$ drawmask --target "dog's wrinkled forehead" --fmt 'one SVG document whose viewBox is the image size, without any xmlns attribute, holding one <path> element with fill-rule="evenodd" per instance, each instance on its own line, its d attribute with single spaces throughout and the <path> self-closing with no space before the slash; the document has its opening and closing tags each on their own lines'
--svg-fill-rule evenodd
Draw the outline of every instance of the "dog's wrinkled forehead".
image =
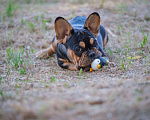
<svg viewBox="0 0 150 120">
<path fill-rule="evenodd" d="M 78 29 L 80 30 L 75 30 L 76 42 L 79 43 L 79 46 L 80 45 L 83 45 L 84 44 L 89 47 L 96 47 L 97 43 L 97 41 L 93 34 L 91 32 L 86 29 Z M 81 44 L 80 43 L 83 43 Z"/>
</svg>

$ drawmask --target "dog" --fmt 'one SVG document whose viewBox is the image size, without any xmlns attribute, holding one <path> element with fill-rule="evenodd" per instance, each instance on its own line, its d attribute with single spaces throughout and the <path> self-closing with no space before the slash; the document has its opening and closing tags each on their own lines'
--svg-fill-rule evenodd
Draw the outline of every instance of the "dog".
<svg viewBox="0 0 150 120">
<path fill-rule="evenodd" d="M 104 49 L 108 41 L 108 37 L 107 33 L 105 29 L 101 24 L 100 26 L 100 16 L 97 12 L 93 12 L 87 18 L 83 16 L 78 16 L 74 18 L 68 22 L 65 18 L 61 17 L 57 17 L 55 20 L 55 30 L 56 36 L 53 38 L 51 46 L 46 49 L 40 51 L 36 54 L 36 58 L 47 58 L 55 53 L 57 54 L 58 65 L 63 68 L 71 70 L 80 70 L 81 68 L 86 71 L 89 71 L 90 67 L 91 64 L 93 60 L 99 57 L 105 57 L 109 63 L 108 57 L 105 55 Z"/>
</svg>

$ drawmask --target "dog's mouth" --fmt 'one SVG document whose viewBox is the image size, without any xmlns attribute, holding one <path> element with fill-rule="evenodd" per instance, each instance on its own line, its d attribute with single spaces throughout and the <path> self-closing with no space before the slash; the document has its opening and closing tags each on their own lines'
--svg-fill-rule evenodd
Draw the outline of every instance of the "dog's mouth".
<svg viewBox="0 0 150 120">
<path fill-rule="evenodd" d="M 101 56 L 101 53 L 95 48 L 90 49 L 92 50 L 86 51 L 84 52 L 81 57 L 79 63 L 79 67 L 83 68 L 86 67 L 90 66 L 93 60 Z"/>
</svg>

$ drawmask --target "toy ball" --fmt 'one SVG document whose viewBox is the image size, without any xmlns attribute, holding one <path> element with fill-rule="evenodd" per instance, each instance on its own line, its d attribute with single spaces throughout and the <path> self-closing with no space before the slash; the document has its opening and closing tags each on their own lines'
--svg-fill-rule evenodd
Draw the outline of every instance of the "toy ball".
<svg viewBox="0 0 150 120">
<path fill-rule="evenodd" d="M 91 63 L 91 66 L 90 71 L 97 70 L 101 68 L 106 65 L 107 65 L 107 61 L 104 57 L 100 57 L 96 59 Z"/>
</svg>

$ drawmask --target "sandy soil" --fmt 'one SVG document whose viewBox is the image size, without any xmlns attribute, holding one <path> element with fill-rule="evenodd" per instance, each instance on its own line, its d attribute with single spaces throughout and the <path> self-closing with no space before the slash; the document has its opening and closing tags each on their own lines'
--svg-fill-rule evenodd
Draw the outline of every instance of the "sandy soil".
<svg viewBox="0 0 150 120">
<path fill-rule="evenodd" d="M 150 39 L 148 34 L 150 30 L 150 2 L 145 0 L 142 1 L 138 0 L 111 0 L 93 1 L 85 2 L 84 0 L 80 0 L 76 2 L 71 1 L 71 0 L 59 2 L 53 0 L 53 2 L 46 1 L 45 3 L 41 2 L 28 2 L 28 0 L 15 3 L 16 7 L 12 11 L 10 17 L 8 11 L 8 3 L 3 0 L 0 3 L 1 12 L 0 17 L 0 77 L 0 119 L 5 120 L 22 120 L 27 119 L 31 120 L 35 119 L 40 120 L 48 119 L 53 120 L 120 120 L 150 120 Z M 116 67 L 106 66 L 104 68 L 94 72 L 84 72 L 64 70 L 58 66 L 56 56 L 54 55 L 48 59 L 35 59 L 35 53 L 49 46 L 54 35 L 54 21 L 57 16 L 62 16 L 69 20 L 74 17 L 79 15 L 86 16 L 95 11 L 101 15 L 101 24 L 105 27 L 108 32 L 110 39 L 105 51 L 111 61 L 115 62 L 117 65 Z"/>
</svg>

